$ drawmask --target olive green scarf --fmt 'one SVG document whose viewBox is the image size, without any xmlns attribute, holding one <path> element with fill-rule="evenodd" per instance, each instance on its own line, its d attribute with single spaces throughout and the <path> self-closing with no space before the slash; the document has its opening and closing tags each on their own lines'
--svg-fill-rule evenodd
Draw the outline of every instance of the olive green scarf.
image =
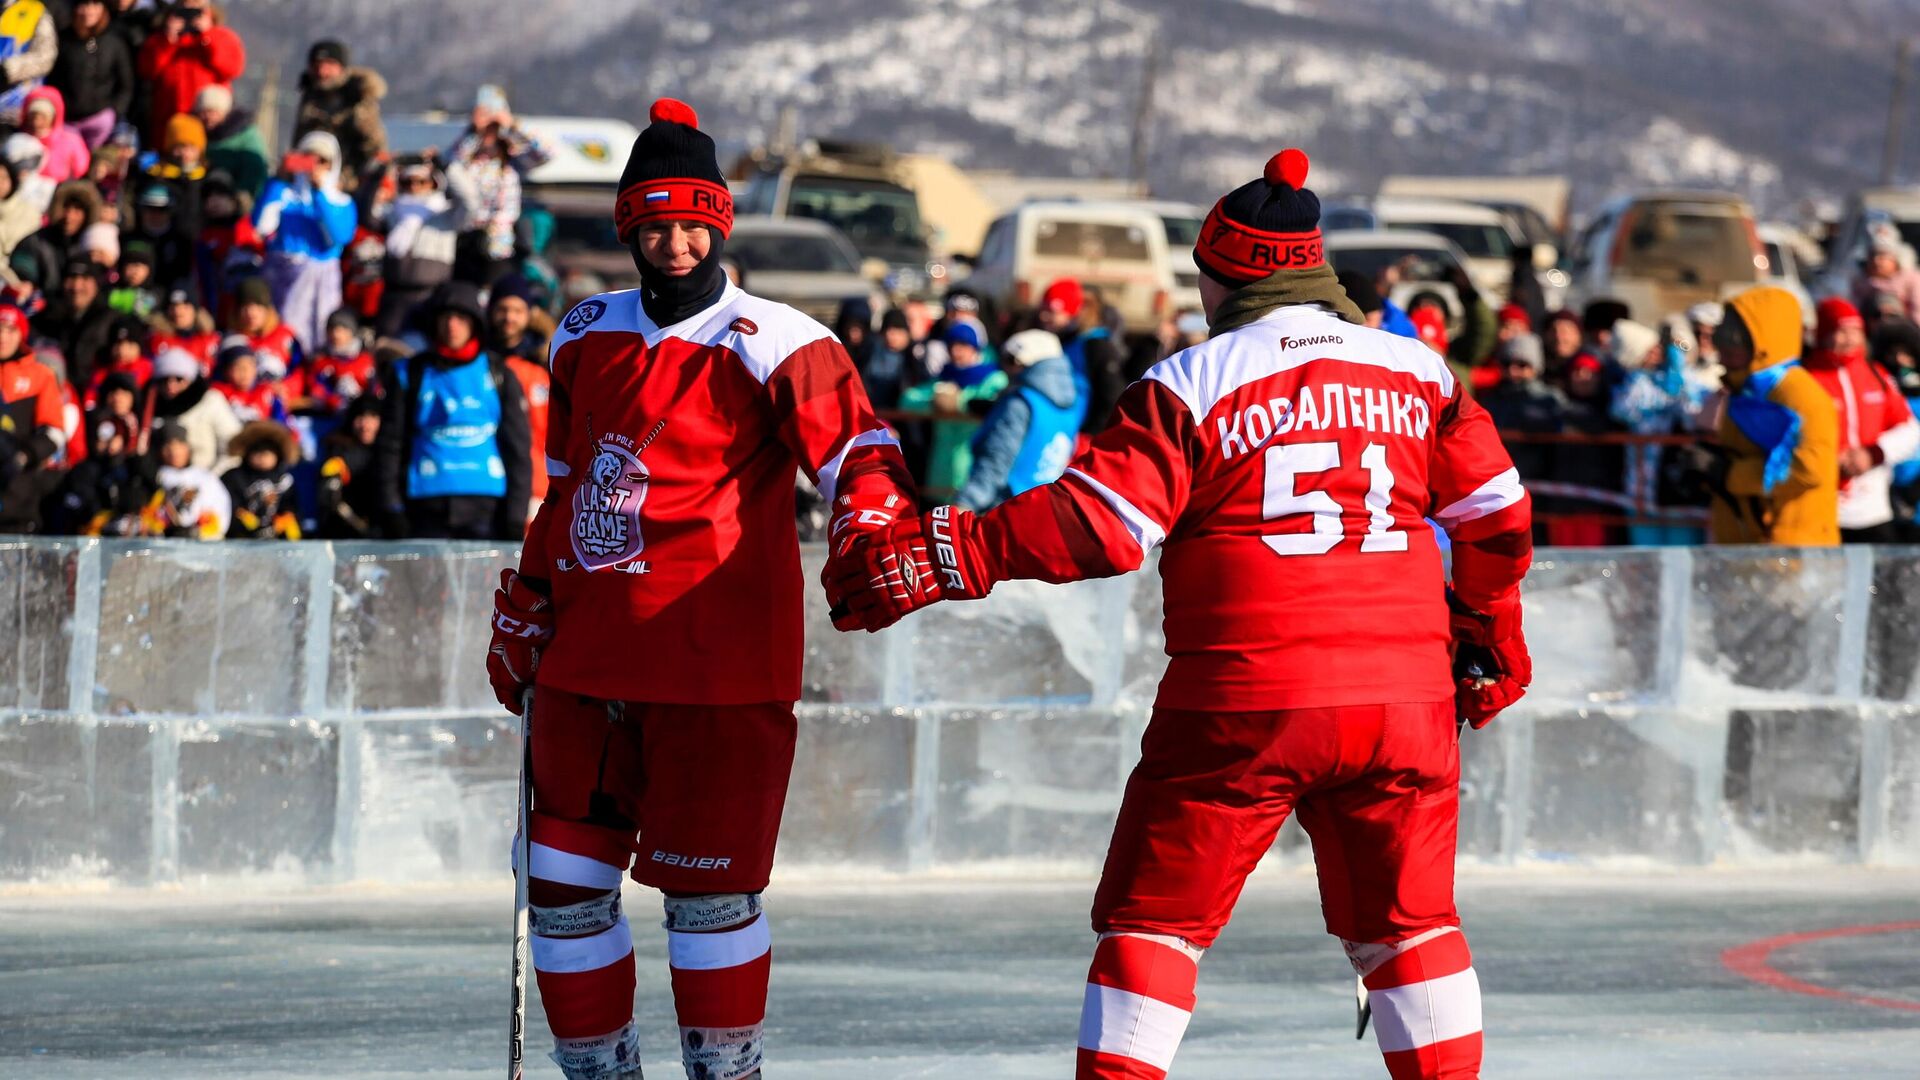
<svg viewBox="0 0 1920 1080">
<path fill-rule="evenodd" d="M 1213 314 L 1209 328 L 1211 334 L 1217 335 L 1252 323 L 1281 306 L 1317 304 L 1346 321 L 1358 325 L 1365 325 L 1365 318 L 1344 290 L 1330 266 L 1324 264 L 1310 269 L 1278 271 L 1265 278 L 1245 285 L 1228 295 Z"/>
</svg>

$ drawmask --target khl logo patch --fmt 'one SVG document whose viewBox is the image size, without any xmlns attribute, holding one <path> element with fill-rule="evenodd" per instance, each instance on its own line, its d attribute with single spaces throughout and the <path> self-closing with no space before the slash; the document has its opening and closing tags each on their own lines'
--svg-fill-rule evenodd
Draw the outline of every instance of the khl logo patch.
<svg viewBox="0 0 1920 1080">
<path fill-rule="evenodd" d="M 577 334 L 605 315 L 607 308 L 605 301 L 595 300 L 586 300 L 575 306 L 564 318 L 562 327 L 565 332 Z"/>
</svg>

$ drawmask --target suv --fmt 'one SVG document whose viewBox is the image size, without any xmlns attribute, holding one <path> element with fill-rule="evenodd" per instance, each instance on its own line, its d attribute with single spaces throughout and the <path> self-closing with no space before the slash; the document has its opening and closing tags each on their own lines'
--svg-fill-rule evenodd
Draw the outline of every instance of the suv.
<svg viewBox="0 0 1920 1080">
<path fill-rule="evenodd" d="M 1130 336 L 1155 334 L 1161 319 L 1182 304 L 1198 307 L 1198 272 L 1190 253 L 1202 218 L 1194 206 L 1143 201 L 1082 202 L 1069 200 L 1041 200 L 1027 203 L 991 223 L 967 284 L 1008 311 L 1032 307 L 1051 281 L 1069 276 L 1099 290 L 1105 302 L 1119 313 Z"/>
<path fill-rule="evenodd" d="M 1743 199 L 1726 193 L 1665 192 L 1620 198 L 1604 206 L 1574 244 L 1569 303 L 1582 304 L 1607 296 L 1628 304 L 1635 320 L 1650 325 L 1704 301 L 1720 301 L 1762 282 L 1768 265 L 1751 209 Z"/>
<path fill-rule="evenodd" d="M 1383 229 L 1429 232 L 1444 237 L 1465 254 L 1467 271 L 1475 287 L 1497 308 L 1511 293 L 1513 257 L 1520 240 L 1510 231 L 1507 218 L 1496 209 L 1473 203 L 1448 199 L 1383 196 L 1375 200 L 1372 208 Z"/>
<path fill-rule="evenodd" d="M 915 192 L 904 185 L 890 149 L 858 143 L 821 141 L 809 143 L 791 157 L 763 153 L 750 160 L 736 203 L 737 213 L 782 218 L 807 218 L 825 222 L 843 233 L 865 260 L 877 260 L 885 268 L 874 267 L 894 297 L 937 295 L 946 288 L 946 261 L 933 256 Z"/>
</svg>

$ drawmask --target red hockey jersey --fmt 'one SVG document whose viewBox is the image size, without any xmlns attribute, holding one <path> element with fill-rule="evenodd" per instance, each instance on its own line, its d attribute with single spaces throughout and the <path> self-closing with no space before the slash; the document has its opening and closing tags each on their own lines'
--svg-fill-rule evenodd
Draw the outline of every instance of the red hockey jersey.
<svg viewBox="0 0 1920 1080">
<path fill-rule="evenodd" d="M 1157 702 L 1173 709 L 1244 711 L 1439 701 L 1453 696 L 1442 556 L 1430 518 L 1453 535 L 1456 589 L 1466 603 L 1484 611 L 1512 601 L 1530 560 L 1528 499 L 1488 416 L 1464 391 L 1440 356 L 1420 342 L 1353 325 L 1315 308 L 1288 307 L 1164 360 L 1124 393 L 1113 422 L 1056 482 L 1019 496 L 979 519 L 983 540 L 1008 576 L 1058 581 L 1126 572 L 1162 543 L 1165 631 L 1170 662 Z"/>
<path fill-rule="evenodd" d="M 551 487 L 527 538 L 520 572 L 551 581 L 557 630 L 538 668 L 538 684 L 602 698 L 688 704 L 736 704 L 797 700 L 801 686 L 802 588 L 795 518 L 794 472 L 801 467 L 829 500 L 842 492 L 899 493 L 911 507 L 911 481 L 895 437 L 874 416 L 851 359 L 828 329 L 787 306 L 751 296 L 729 284 L 714 305 L 667 328 L 654 325 L 634 291 L 601 294 L 572 308 L 553 341 L 546 455 Z"/>
</svg>

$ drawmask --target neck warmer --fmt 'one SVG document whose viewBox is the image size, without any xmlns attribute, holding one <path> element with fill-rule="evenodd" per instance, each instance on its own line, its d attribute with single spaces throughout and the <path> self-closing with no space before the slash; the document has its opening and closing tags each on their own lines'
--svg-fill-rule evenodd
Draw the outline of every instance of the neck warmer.
<svg viewBox="0 0 1920 1080">
<path fill-rule="evenodd" d="M 997 369 L 995 365 L 983 359 L 970 366 L 948 365 L 941 373 L 941 379 L 962 388 L 972 388 L 985 382 Z"/>
<path fill-rule="evenodd" d="M 465 363 L 473 361 L 480 354 L 481 346 L 479 337 L 475 336 L 469 340 L 465 346 L 454 350 L 444 346 L 435 346 L 435 353 L 449 361 L 459 363 Z"/>
<path fill-rule="evenodd" d="M 687 276 L 673 277 L 655 268 L 642 254 L 637 237 L 630 243 L 630 253 L 641 278 L 641 301 L 643 309 L 656 326 L 664 328 L 675 324 L 711 305 L 725 287 L 728 280 L 720 264 L 726 239 L 718 230 L 708 227 L 711 245 L 708 255 Z"/>
<path fill-rule="evenodd" d="M 1317 304 L 1347 322 L 1364 326 L 1365 318 L 1340 285 L 1336 275 L 1330 266 L 1324 264 L 1310 268 L 1280 271 L 1237 288 L 1223 300 L 1209 321 L 1210 334 L 1217 335 L 1250 324 L 1281 306 Z"/>
</svg>

